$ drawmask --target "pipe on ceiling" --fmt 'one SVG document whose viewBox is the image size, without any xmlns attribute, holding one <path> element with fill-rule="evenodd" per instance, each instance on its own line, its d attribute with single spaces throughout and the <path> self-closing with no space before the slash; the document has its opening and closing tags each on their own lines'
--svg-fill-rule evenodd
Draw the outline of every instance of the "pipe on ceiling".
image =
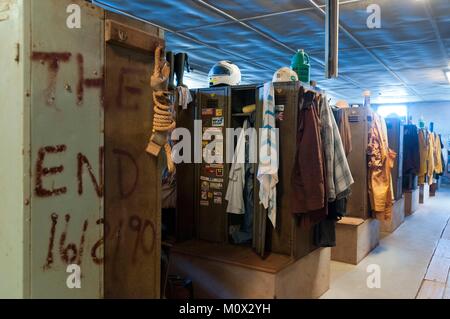
<svg viewBox="0 0 450 319">
<path fill-rule="evenodd" d="M 326 0 L 326 14 L 325 18 L 326 22 L 325 28 L 326 33 L 325 40 L 325 77 L 329 79 L 338 77 L 338 63 L 339 41 L 339 0 Z"/>
</svg>

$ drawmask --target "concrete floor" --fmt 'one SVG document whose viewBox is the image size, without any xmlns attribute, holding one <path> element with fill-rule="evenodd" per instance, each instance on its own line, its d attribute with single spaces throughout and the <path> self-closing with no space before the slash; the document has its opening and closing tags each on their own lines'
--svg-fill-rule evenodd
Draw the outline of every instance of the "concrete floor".
<svg viewBox="0 0 450 319">
<path fill-rule="evenodd" d="M 449 257 L 444 260 L 450 264 L 450 246 L 442 244 L 442 240 L 445 244 L 445 233 L 450 233 L 450 225 L 444 233 L 450 217 L 450 189 L 441 188 L 437 193 L 436 197 L 426 198 L 424 204 L 411 216 L 406 218 L 405 222 L 392 234 L 382 234 L 381 244 L 356 266 L 332 261 L 331 268 L 331 281 L 330 290 L 321 297 L 325 299 L 334 298 L 339 299 L 343 298 L 350 299 L 376 299 L 380 298 L 395 299 L 413 299 L 417 297 L 424 281 L 431 260 L 436 251 L 438 257 Z M 367 279 L 372 273 L 367 271 L 368 265 L 379 265 L 381 282 L 380 288 L 367 288 Z M 450 281 L 445 280 L 448 284 L 443 283 L 445 293 L 441 297 L 448 296 L 449 286 Z M 436 249 L 438 245 L 444 247 L 445 252 Z M 420 292 L 419 298 L 424 293 Z M 438 293 L 436 298 L 440 298 Z"/>
</svg>

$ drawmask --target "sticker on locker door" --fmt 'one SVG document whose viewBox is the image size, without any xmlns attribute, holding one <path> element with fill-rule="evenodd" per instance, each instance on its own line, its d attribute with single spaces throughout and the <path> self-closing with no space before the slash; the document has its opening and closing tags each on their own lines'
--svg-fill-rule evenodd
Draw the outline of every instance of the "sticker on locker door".
<svg viewBox="0 0 450 319">
<path fill-rule="evenodd" d="M 213 117 L 212 120 L 212 126 L 215 127 L 223 127 L 224 125 L 224 117 Z"/>
</svg>

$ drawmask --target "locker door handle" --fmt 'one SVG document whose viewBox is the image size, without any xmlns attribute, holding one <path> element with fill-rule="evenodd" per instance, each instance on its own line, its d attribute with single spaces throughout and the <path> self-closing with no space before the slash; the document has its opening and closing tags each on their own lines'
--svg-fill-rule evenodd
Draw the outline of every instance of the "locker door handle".
<svg viewBox="0 0 450 319">
<path fill-rule="evenodd" d="M 146 52 L 153 52 L 157 46 L 165 44 L 164 40 L 155 35 L 132 27 L 109 19 L 107 19 L 105 23 L 105 42 L 114 44 L 131 49 L 136 50 L 140 50 Z"/>
<path fill-rule="evenodd" d="M 126 42 L 128 38 L 128 36 L 127 32 L 121 29 L 119 29 L 118 32 L 119 41 L 124 42 Z"/>
</svg>

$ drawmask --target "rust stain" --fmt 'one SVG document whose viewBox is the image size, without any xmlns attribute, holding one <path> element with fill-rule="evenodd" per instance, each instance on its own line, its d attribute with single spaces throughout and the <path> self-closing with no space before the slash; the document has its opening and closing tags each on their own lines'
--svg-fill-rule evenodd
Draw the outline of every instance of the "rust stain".
<svg viewBox="0 0 450 319">
<path fill-rule="evenodd" d="M 133 194 L 137 187 L 139 178 L 139 168 L 136 161 L 132 155 L 128 152 L 123 150 L 118 149 L 114 149 L 113 152 L 117 157 L 117 161 L 118 169 L 117 167 L 118 179 L 118 185 L 119 193 L 122 199 L 125 199 L 129 197 Z M 123 166 L 122 158 L 127 159 L 131 164 L 134 170 L 134 179 L 132 184 L 130 188 L 126 191 L 124 184 L 124 174 L 122 164 Z M 131 171 L 132 171 L 129 167 L 126 171 L 126 175 L 131 176 Z"/>
<path fill-rule="evenodd" d="M 50 107 L 53 103 L 55 98 L 54 96 L 56 87 L 57 79 L 58 71 L 59 73 L 60 62 L 68 62 L 71 57 L 71 53 L 67 52 L 56 53 L 54 52 L 33 52 L 31 58 L 34 61 L 39 61 L 43 64 L 48 63 L 48 72 L 49 74 L 47 87 L 45 91 L 46 97 L 46 102 Z"/>
<path fill-rule="evenodd" d="M 64 230 L 62 234 L 61 235 L 59 243 L 59 248 L 60 256 L 62 261 L 67 264 L 71 264 L 75 263 L 77 256 L 78 253 L 76 245 L 72 243 L 69 243 L 65 248 L 65 242 L 67 237 L 68 227 L 71 217 L 68 213 L 65 216 L 65 221 L 66 221 Z"/>
<path fill-rule="evenodd" d="M 144 226 L 142 230 L 141 240 L 142 248 L 145 254 L 150 254 L 154 251 L 155 247 L 156 239 L 156 229 L 154 223 L 149 220 L 145 220 Z M 145 242 L 145 234 L 148 227 L 150 227 L 151 234 L 150 236 L 151 240 L 151 244 L 147 249 Z"/>
<path fill-rule="evenodd" d="M 44 271 L 50 269 L 54 261 L 53 252 L 54 243 L 55 237 L 56 227 L 58 219 L 58 215 L 54 212 L 51 216 L 52 224 L 50 232 L 50 237 L 48 247 L 48 252 L 46 260 L 46 264 L 44 266 Z"/>
<path fill-rule="evenodd" d="M 83 254 L 84 250 L 85 236 L 88 226 L 88 220 L 85 220 L 84 224 L 83 225 L 83 229 L 81 238 L 79 248 L 80 246 L 79 251 L 77 263 L 79 265 L 81 265 L 82 261 Z"/>
<path fill-rule="evenodd" d="M 135 264 L 137 260 L 137 255 L 139 244 L 141 240 L 141 231 L 142 223 L 141 219 L 137 216 L 136 217 L 135 215 L 130 217 L 129 222 L 129 227 L 132 231 L 136 232 L 136 239 L 135 239 L 133 251 L 132 256 L 132 263 Z"/>
<path fill-rule="evenodd" d="M 126 68 L 122 68 L 119 74 L 119 89 L 117 95 L 117 108 L 123 108 L 124 91 L 129 95 L 135 95 L 137 96 L 142 95 L 143 90 L 141 88 L 129 85 L 125 85 L 126 76 L 130 75 L 136 78 L 142 76 L 146 76 L 145 70 L 140 69 Z M 134 109 L 137 110 L 139 109 L 139 105 L 137 102 L 134 106 Z M 126 96 L 125 100 L 128 100 L 128 96 Z"/>
<path fill-rule="evenodd" d="M 123 219 L 119 221 L 118 229 L 116 233 L 116 236 L 117 240 L 114 252 L 113 259 L 113 260 L 117 260 L 120 256 L 120 248 L 122 236 Z M 114 279 L 120 278 L 119 277 L 117 273 L 117 267 L 118 263 L 114 262 L 113 261 L 113 266 L 112 275 Z"/>
<path fill-rule="evenodd" d="M 128 251 L 128 244 L 125 248 L 123 244 L 132 242 L 131 260 L 132 264 L 136 264 L 139 260 L 139 250 L 146 256 L 154 252 L 156 243 L 156 229 L 154 224 L 149 220 L 143 219 L 137 215 L 133 215 L 127 218 L 127 224 L 125 224 L 132 233 L 125 232 L 126 237 L 122 241 L 123 233 L 124 221 L 120 219 L 113 236 L 110 238 L 110 225 L 102 218 L 97 220 L 96 225 L 103 226 L 104 234 L 90 249 L 90 256 L 94 264 L 101 265 L 105 263 L 105 256 L 98 256 L 101 247 L 105 245 L 105 240 L 109 237 L 111 242 L 111 246 L 115 246 L 112 254 L 113 260 L 112 265 L 113 277 L 117 279 L 117 267 L 118 263 L 114 261 L 121 257 L 121 251 Z M 66 244 L 68 230 L 71 220 L 71 214 L 64 215 L 65 224 L 59 240 L 59 254 L 63 263 L 68 264 L 76 263 L 81 266 L 86 243 L 86 235 L 89 224 L 87 218 L 83 223 L 81 236 L 79 246 L 73 243 Z M 55 261 L 53 253 L 59 215 L 54 212 L 51 216 L 51 225 L 47 256 L 43 271 L 49 270 Z M 129 236 L 130 234 L 135 236 Z"/>
<path fill-rule="evenodd" d="M 19 63 L 20 61 L 20 44 L 18 43 L 16 43 L 16 56 L 14 60 L 15 60 L 15 62 Z"/>
<path fill-rule="evenodd" d="M 104 261 L 104 258 L 99 258 L 97 255 L 97 251 L 104 243 L 104 239 L 108 237 L 109 233 L 109 225 L 106 224 L 103 218 L 101 218 L 95 223 L 98 225 L 104 225 L 104 234 L 103 238 L 102 238 L 95 243 L 91 250 L 91 256 L 94 263 L 98 265 L 102 265 Z"/>
<path fill-rule="evenodd" d="M 99 88 L 101 91 L 100 98 L 100 102 L 103 106 L 104 90 L 104 71 L 100 78 L 87 78 L 86 80 L 84 76 L 85 72 L 84 63 L 84 59 L 83 55 L 79 53 L 77 54 L 78 72 L 78 76 L 79 78 L 77 88 L 77 104 L 80 105 L 84 102 L 84 91 L 85 87 L 90 88 Z"/>
<path fill-rule="evenodd" d="M 137 262 L 138 250 L 140 247 L 145 255 L 151 254 L 154 250 L 155 247 L 156 233 L 154 224 L 148 220 L 144 220 L 144 224 L 142 219 L 136 215 L 132 215 L 129 220 L 129 228 L 134 232 L 136 232 L 136 236 L 133 249 L 132 258 L 132 263 L 134 264 Z M 150 237 L 151 243 L 147 248 L 145 241 L 146 237 L 145 234 L 148 228 L 150 231 Z"/>
<path fill-rule="evenodd" d="M 99 154 L 99 177 L 100 183 L 96 178 L 91 165 L 89 161 L 86 156 L 81 153 L 78 153 L 77 160 L 78 165 L 77 170 L 78 190 L 78 194 L 81 195 L 83 194 L 83 167 L 86 166 L 88 172 L 98 197 L 103 197 L 104 179 L 104 147 L 100 147 Z"/>
<path fill-rule="evenodd" d="M 44 161 L 47 154 L 54 154 L 66 152 L 67 148 L 65 145 L 59 145 L 57 146 L 48 146 L 40 148 L 38 152 L 38 157 L 36 165 L 35 193 L 39 197 L 45 197 L 58 196 L 67 193 L 67 188 L 63 187 L 55 189 L 50 190 L 43 187 L 43 178 L 50 175 L 55 175 L 60 173 L 64 171 L 64 166 L 51 167 L 51 168 L 44 167 Z"/>
<path fill-rule="evenodd" d="M 82 55 L 81 54 L 77 54 L 78 72 L 79 79 L 77 87 L 77 104 L 81 104 L 83 102 L 84 92 L 84 59 Z"/>
</svg>

